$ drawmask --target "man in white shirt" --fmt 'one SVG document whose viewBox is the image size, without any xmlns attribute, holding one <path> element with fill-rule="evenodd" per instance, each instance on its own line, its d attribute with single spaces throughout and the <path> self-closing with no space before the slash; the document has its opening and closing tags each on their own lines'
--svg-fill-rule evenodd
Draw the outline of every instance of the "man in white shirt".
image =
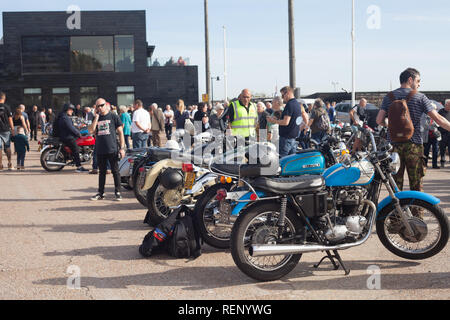
<svg viewBox="0 0 450 320">
<path fill-rule="evenodd" d="M 167 140 L 171 140 L 172 132 L 173 125 L 174 113 L 172 110 L 170 105 L 166 105 L 166 110 L 164 111 L 165 121 L 165 131 L 167 139 Z"/>
<path fill-rule="evenodd" d="M 146 148 L 149 135 L 151 131 L 151 121 L 149 112 L 143 108 L 143 102 L 140 100 L 136 100 L 134 107 L 135 109 L 133 116 L 131 128 L 133 147 L 134 149 L 139 148 Z"/>
</svg>

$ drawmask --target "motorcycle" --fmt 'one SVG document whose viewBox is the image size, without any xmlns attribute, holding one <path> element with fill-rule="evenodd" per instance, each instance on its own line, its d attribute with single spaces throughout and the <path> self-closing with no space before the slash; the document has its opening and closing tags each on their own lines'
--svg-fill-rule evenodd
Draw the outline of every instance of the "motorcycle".
<svg viewBox="0 0 450 320">
<path fill-rule="evenodd" d="M 63 144 L 63 143 L 59 138 L 53 137 L 49 137 L 42 142 L 44 146 L 41 151 L 40 162 L 42 167 L 49 172 L 61 171 L 65 166 L 75 166 L 71 149 Z M 80 155 L 81 164 L 87 164 L 92 160 L 96 140 L 93 136 L 85 135 L 77 139 L 76 142 L 80 150 L 79 157 Z"/>
<path fill-rule="evenodd" d="M 245 206 L 244 202 L 235 202 L 241 197 L 248 193 L 249 188 L 245 186 L 239 185 L 240 178 L 251 178 L 252 174 L 256 177 L 261 174 L 260 170 L 256 170 L 253 174 L 248 168 L 252 165 L 232 164 L 234 165 L 219 165 L 212 163 L 209 165 L 210 171 L 217 174 L 216 183 L 203 193 L 198 199 L 195 205 L 194 212 L 196 216 L 195 222 L 203 240 L 211 246 L 221 249 L 226 249 L 230 247 L 231 230 L 234 222 L 237 219 L 238 213 Z M 282 158 L 280 164 L 280 172 L 276 170 L 268 175 L 285 177 L 292 176 L 297 176 L 309 174 L 322 174 L 325 169 L 333 165 L 341 160 L 342 154 L 348 152 L 346 147 L 343 143 L 331 136 L 327 136 L 320 142 L 311 139 L 309 142 L 316 147 L 314 149 L 298 150 L 297 154 Z"/>
<path fill-rule="evenodd" d="M 325 259 L 329 259 L 336 270 L 341 266 L 347 276 L 349 272 L 337 251 L 363 245 L 370 236 L 374 225 L 381 243 L 390 251 L 401 258 L 417 260 L 429 258 L 437 254 L 446 246 L 449 236 L 449 222 L 443 210 L 439 205 L 440 200 L 426 193 L 414 191 L 399 191 L 393 176 L 400 168 L 399 154 L 391 153 L 392 146 L 388 144 L 378 150 L 373 134 L 370 130 L 362 129 L 363 134 L 371 141 L 372 149 L 357 154 L 354 159 L 349 158 L 327 169 L 322 176 L 303 176 L 292 178 L 274 178 L 260 177 L 251 181 L 252 190 L 249 197 L 251 202 L 239 216 L 233 226 L 231 238 L 231 250 L 233 259 L 240 270 L 250 277 L 260 281 L 273 281 L 285 276 L 295 268 L 303 253 L 325 251 L 327 255 L 314 267 L 318 268 Z M 389 196 L 378 203 L 382 185 L 386 186 Z M 249 202 L 246 195 L 237 200 L 241 202 Z"/>
<path fill-rule="evenodd" d="M 121 178 L 121 183 L 124 188 L 128 190 L 133 190 L 132 174 L 133 164 L 138 158 L 143 156 L 147 152 L 147 148 L 143 148 L 139 149 L 128 149 L 124 158 L 119 161 L 119 170 Z"/>
</svg>

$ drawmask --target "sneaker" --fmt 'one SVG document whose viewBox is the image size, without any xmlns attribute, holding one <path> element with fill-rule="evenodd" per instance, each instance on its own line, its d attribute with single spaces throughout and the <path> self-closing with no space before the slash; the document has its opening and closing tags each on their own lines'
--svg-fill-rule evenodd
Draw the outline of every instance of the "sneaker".
<svg viewBox="0 0 450 320">
<path fill-rule="evenodd" d="M 103 200 L 105 199 L 104 194 L 101 194 L 99 193 L 97 194 L 93 197 L 90 199 L 93 201 Z"/>
<path fill-rule="evenodd" d="M 11 162 L 9 162 L 8 165 L 8 170 L 11 171 L 13 167 Z"/>
<path fill-rule="evenodd" d="M 76 172 L 79 173 L 87 172 L 90 170 L 88 170 L 83 167 L 80 167 L 76 169 Z"/>
<path fill-rule="evenodd" d="M 115 201 L 122 201 L 122 197 L 120 193 L 121 192 L 116 192 L 115 195 Z"/>
<path fill-rule="evenodd" d="M 90 171 L 89 174 L 93 174 L 94 175 L 98 174 L 98 170 L 96 169 L 94 169 Z"/>
<path fill-rule="evenodd" d="M 111 170 L 107 170 L 106 173 L 106 174 L 110 175 L 108 174 L 111 174 Z"/>
</svg>

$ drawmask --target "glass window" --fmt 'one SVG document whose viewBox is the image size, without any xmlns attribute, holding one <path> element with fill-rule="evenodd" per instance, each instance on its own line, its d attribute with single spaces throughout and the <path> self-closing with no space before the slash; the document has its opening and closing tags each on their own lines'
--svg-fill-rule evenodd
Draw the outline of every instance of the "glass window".
<svg viewBox="0 0 450 320">
<path fill-rule="evenodd" d="M 119 106 L 123 105 L 127 106 L 129 105 L 133 105 L 135 100 L 134 87 L 135 86 L 120 86 L 116 88 L 118 93 L 117 98 L 117 105 Z"/>
<path fill-rule="evenodd" d="M 72 72 L 91 72 L 110 71 L 114 71 L 114 59 L 113 36 L 87 36 L 83 37 L 71 37 L 70 42 L 71 57 L 70 64 Z"/>
<path fill-rule="evenodd" d="M 61 111 L 64 105 L 65 104 L 70 102 L 70 89 L 68 88 L 53 88 L 52 91 L 53 95 L 52 96 L 52 103 L 50 107 L 51 107 L 56 111 Z"/>
<path fill-rule="evenodd" d="M 24 94 L 23 103 L 24 103 L 26 107 L 31 107 L 35 105 L 39 107 L 42 105 L 42 94 L 41 96 L 42 90 L 39 88 L 25 88 L 24 90 Z"/>
<path fill-rule="evenodd" d="M 126 36 L 115 36 L 115 72 L 135 72 L 134 63 L 134 36 L 124 35 Z"/>
<path fill-rule="evenodd" d="M 61 72 L 69 72 L 69 37 L 41 37 L 22 37 L 22 69 L 23 73 L 38 73 Z"/>
<path fill-rule="evenodd" d="M 70 89 L 68 88 L 53 88 L 52 91 L 53 94 L 70 94 Z"/>
<path fill-rule="evenodd" d="M 134 91 L 134 86 L 121 86 L 117 87 L 117 92 L 119 93 L 134 92 L 135 90 Z"/>
<path fill-rule="evenodd" d="M 24 90 L 24 94 L 41 94 L 42 92 L 43 91 L 39 88 L 25 88 Z"/>
<path fill-rule="evenodd" d="M 96 87 L 81 87 L 80 90 L 80 105 L 83 107 L 87 106 L 91 107 L 95 102 L 98 97 L 98 88 Z"/>
</svg>

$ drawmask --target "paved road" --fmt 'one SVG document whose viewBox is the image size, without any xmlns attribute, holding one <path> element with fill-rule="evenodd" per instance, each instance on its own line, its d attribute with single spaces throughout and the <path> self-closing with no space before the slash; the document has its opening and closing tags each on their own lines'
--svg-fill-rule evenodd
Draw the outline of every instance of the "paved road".
<svg viewBox="0 0 450 320">
<path fill-rule="evenodd" d="M 229 251 L 221 251 L 205 246 L 203 255 L 195 261 L 177 260 L 164 255 L 148 259 L 142 259 L 138 252 L 138 247 L 149 230 L 142 222 L 147 211 L 134 199 L 132 192 L 124 192 L 124 201 L 120 203 L 112 201 L 113 193 L 112 176 L 107 177 L 107 200 L 93 204 L 89 198 L 96 193 L 97 176 L 75 173 L 73 168 L 68 168 L 59 173 L 45 173 L 38 162 L 37 146 L 33 141 L 31 153 L 27 155 L 26 172 L 0 172 L 0 299 L 230 299 L 260 299 L 450 299 L 450 251 L 448 245 L 439 255 L 424 261 L 406 261 L 392 254 L 383 247 L 375 234 L 365 245 L 342 252 L 342 257 L 352 271 L 349 276 L 345 276 L 342 270 L 334 271 L 327 262 L 318 270 L 311 266 L 321 258 L 322 254 L 305 254 L 297 268 L 282 280 L 269 283 L 258 283 L 248 278 L 235 267 Z M 426 191 L 440 198 L 447 214 L 450 215 L 450 169 L 428 171 L 425 186 Z M 372 265 L 381 269 L 381 288 L 377 290 L 368 290 L 367 283 L 370 276 L 366 270 Z M 80 271 L 80 289 L 70 289 L 67 285 L 69 277 Z M 77 284 L 70 279 L 69 284 Z"/>
</svg>

